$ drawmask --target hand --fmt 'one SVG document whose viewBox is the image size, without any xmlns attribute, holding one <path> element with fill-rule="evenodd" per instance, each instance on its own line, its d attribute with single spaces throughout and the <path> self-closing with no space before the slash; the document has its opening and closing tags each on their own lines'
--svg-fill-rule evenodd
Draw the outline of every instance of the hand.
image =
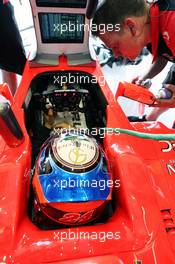
<svg viewBox="0 0 175 264">
<path fill-rule="evenodd" d="M 137 85 L 141 85 L 141 84 L 144 80 L 145 79 L 139 76 L 136 77 L 130 82 Z"/>
<path fill-rule="evenodd" d="M 142 77 L 137 77 L 133 79 L 132 82 L 133 83 L 139 86 L 141 86 L 145 88 L 150 88 L 152 84 L 151 79 Z"/>
<path fill-rule="evenodd" d="M 171 107 L 171 108 L 175 107 L 175 85 L 169 84 L 164 85 L 165 88 L 171 91 L 173 95 L 172 96 L 170 99 L 159 99 L 155 98 L 155 100 L 158 104 L 157 103 L 158 108 L 159 106 L 162 107 Z"/>
</svg>

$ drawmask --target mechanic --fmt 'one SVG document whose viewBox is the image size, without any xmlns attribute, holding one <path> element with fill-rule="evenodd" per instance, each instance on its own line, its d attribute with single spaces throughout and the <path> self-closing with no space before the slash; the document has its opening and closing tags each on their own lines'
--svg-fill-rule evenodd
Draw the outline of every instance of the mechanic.
<svg viewBox="0 0 175 264">
<path fill-rule="evenodd" d="M 7 0 L 0 0 L 0 68 L 5 71 L 3 71 L 3 81 L 8 83 L 13 93 L 15 88 L 12 86 L 16 86 L 15 83 L 15 78 L 13 74 L 9 74 L 8 72 L 22 75 L 26 61 L 25 51 L 24 50 L 21 38 L 14 15 L 14 9 L 10 2 Z"/>
<path fill-rule="evenodd" d="M 106 0 L 96 12 L 92 23 L 96 25 L 96 29 L 100 28 L 99 25 L 104 24 L 106 25 L 106 29 L 105 33 L 98 30 L 92 30 L 92 34 L 101 38 L 101 40 L 105 43 L 107 47 L 111 48 L 116 56 L 122 56 L 134 60 L 140 53 L 143 47 L 147 46 L 153 56 L 153 63 L 151 68 L 147 74 L 141 78 L 135 78 L 135 82 L 140 83 L 148 78 L 152 78 L 162 71 L 168 61 L 175 62 L 175 0 L 169 0 L 148 1 L 142 0 Z M 164 87 L 170 90 L 173 94 L 170 100 L 162 99 L 157 99 L 160 105 L 168 106 L 165 108 L 155 108 L 146 119 L 149 120 L 155 120 L 163 111 L 167 110 L 170 105 L 175 107 L 175 78 L 172 78 L 172 71 L 175 71 L 175 66 L 173 65 L 167 77 L 164 82 Z M 120 32 L 113 31 L 109 31 L 107 25 L 112 24 L 114 29 L 116 24 L 120 24 Z"/>
</svg>

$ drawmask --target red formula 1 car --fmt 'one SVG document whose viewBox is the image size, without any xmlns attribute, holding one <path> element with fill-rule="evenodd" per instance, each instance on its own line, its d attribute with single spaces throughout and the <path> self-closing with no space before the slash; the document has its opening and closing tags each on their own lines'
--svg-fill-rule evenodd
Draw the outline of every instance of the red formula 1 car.
<svg viewBox="0 0 175 264">
<path fill-rule="evenodd" d="M 79 0 L 56 1 L 34 0 L 31 3 L 36 32 L 38 51 L 37 57 L 33 61 L 27 62 L 21 82 L 14 98 L 6 84 L 0 85 L 0 125 L 1 129 L 0 146 L 0 263 L 26 263 L 98 264 L 144 264 L 175 264 L 175 160 L 174 156 L 175 146 L 175 139 L 174 130 L 169 129 L 159 122 L 150 122 L 130 123 L 121 108 L 117 101 L 118 96 L 125 96 L 154 106 L 154 96 L 147 90 L 125 83 L 119 85 L 116 97 L 114 97 L 107 84 L 101 82 L 103 75 L 99 65 L 90 59 L 88 48 L 88 30 L 74 28 L 84 24 L 90 25 L 86 15 L 87 10 L 93 10 L 93 1 Z"/>
</svg>

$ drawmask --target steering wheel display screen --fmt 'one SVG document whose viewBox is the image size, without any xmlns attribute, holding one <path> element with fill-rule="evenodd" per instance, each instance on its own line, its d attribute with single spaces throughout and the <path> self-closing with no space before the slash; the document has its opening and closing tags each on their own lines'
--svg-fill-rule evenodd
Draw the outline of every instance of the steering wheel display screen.
<svg viewBox="0 0 175 264">
<path fill-rule="evenodd" d="M 62 13 L 56 14 L 58 13 L 39 13 L 39 17 L 41 33 L 42 42 L 45 43 L 83 43 L 84 37 L 84 28 L 83 26 L 85 22 L 85 15 L 81 14 L 70 14 L 66 13 L 66 14 Z"/>
<path fill-rule="evenodd" d="M 68 7 L 73 8 L 86 8 L 86 6 L 87 0 L 49 0 L 51 1 L 45 0 L 36 0 L 36 2 L 37 6 L 52 7 L 65 7 L 70 8 Z"/>
</svg>

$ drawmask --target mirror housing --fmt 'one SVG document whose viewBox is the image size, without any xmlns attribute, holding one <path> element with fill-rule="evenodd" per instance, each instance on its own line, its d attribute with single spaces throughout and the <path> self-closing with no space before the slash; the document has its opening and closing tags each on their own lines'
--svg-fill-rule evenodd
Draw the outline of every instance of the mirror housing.
<svg viewBox="0 0 175 264">
<path fill-rule="evenodd" d="M 6 85 L 1 85 L 0 88 L 1 93 L 0 94 L 0 134 L 6 143 L 9 147 L 16 147 L 22 144 L 24 140 L 24 136 L 21 128 L 11 107 L 11 103 L 13 98 L 8 89 L 8 86 Z M 6 97 L 4 96 L 6 93 Z"/>
<path fill-rule="evenodd" d="M 147 105 L 152 106 L 157 106 L 155 99 L 154 94 L 147 89 L 137 85 L 130 83 L 124 82 L 120 82 L 118 86 L 118 88 L 115 97 L 117 101 L 118 97 L 123 96 L 129 99 L 134 100 Z"/>
<path fill-rule="evenodd" d="M 2 83 L 4 84 L 0 84 L 0 94 L 5 98 L 12 104 L 13 102 L 13 96 L 9 87 L 7 83 Z"/>
</svg>

